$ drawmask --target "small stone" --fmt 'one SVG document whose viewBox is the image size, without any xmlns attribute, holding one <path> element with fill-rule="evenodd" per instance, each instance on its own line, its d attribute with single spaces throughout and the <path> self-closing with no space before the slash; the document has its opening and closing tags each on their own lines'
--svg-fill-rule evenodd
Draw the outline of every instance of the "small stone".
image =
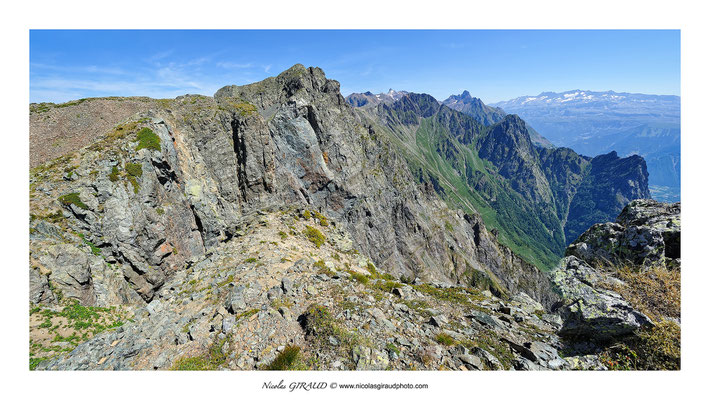
<svg viewBox="0 0 710 400">
<path fill-rule="evenodd" d="M 244 285 L 240 285 L 234 287 L 227 300 L 226 307 L 232 314 L 235 314 L 242 310 L 246 308 L 246 303 L 244 299 L 244 293 L 245 289 L 246 289 Z"/>
<path fill-rule="evenodd" d="M 480 358 L 476 357 L 475 355 L 467 354 L 462 354 L 457 357 L 465 364 L 468 369 L 483 370 L 484 366 Z"/>
<path fill-rule="evenodd" d="M 284 276 L 281 280 L 281 289 L 283 289 L 284 293 L 285 294 L 289 294 L 293 292 L 293 281 L 288 276 Z"/>
<path fill-rule="evenodd" d="M 284 319 L 288 321 L 292 320 L 292 314 L 288 308 L 281 306 L 283 307 L 279 307 L 278 311 Z"/>
<path fill-rule="evenodd" d="M 282 294 L 283 293 L 282 288 L 278 286 L 273 286 L 267 293 L 267 297 L 269 300 L 273 300 L 279 298 Z"/>
<path fill-rule="evenodd" d="M 222 321 L 222 332 L 226 333 L 230 333 L 232 330 L 236 322 L 235 320 L 235 316 L 231 315 L 227 315 L 229 316 L 224 317 Z"/>
<path fill-rule="evenodd" d="M 442 327 L 446 324 L 448 323 L 448 319 L 445 316 L 441 315 L 437 315 L 439 316 L 432 316 L 429 321 L 429 324 L 433 325 L 437 327 Z"/>
</svg>

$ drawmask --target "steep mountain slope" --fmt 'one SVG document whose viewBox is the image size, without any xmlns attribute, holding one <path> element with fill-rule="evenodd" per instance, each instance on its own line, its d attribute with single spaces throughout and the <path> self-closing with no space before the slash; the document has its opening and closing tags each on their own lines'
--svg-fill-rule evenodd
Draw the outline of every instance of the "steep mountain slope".
<svg viewBox="0 0 710 400">
<path fill-rule="evenodd" d="M 138 113 L 93 144 L 35 168 L 31 174 L 31 210 L 36 231 L 57 233 L 31 241 L 33 265 L 48 272 L 78 267 L 66 265 L 67 252 L 86 241 L 106 260 L 114 277 L 122 282 L 119 298 L 149 301 L 174 272 L 204 257 L 215 246 L 241 235 L 240 217 L 258 210 L 296 205 L 312 207 L 330 219 L 341 222 L 354 241 L 355 249 L 368 256 L 382 269 L 394 275 L 490 288 L 503 296 L 524 291 L 547 305 L 555 298 L 542 272 L 497 242 L 473 208 L 465 213 L 445 206 L 430 186 L 419 184 L 387 138 L 362 122 L 340 94 L 338 82 L 326 79 L 321 69 L 296 66 L 275 77 L 251 85 L 224 87 L 212 97 L 186 96 L 160 103 L 146 112 Z M 91 261 L 81 265 L 86 280 L 54 280 L 58 272 L 43 280 L 39 274 L 33 292 L 35 301 L 56 301 L 50 287 L 58 288 L 91 306 L 110 303 L 93 284 L 105 278 L 91 277 Z M 54 246 L 70 239 L 71 246 Z"/>
<path fill-rule="evenodd" d="M 679 369 L 679 280 L 665 280 L 663 256 L 667 254 L 671 277 L 678 276 L 679 205 L 632 202 L 614 223 L 597 225 L 569 247 L 569 255 L 554 272 L 555 284 L 564 296 L 554 312 L 522 293 L 505 300 L 489 292 L 455 285 L 402 282 L 376 268 L 369 260 L 353 251 L 351 241 L 342 226 L 311 210 L 292 208 L 257 212 L 240 217 L 241 235 L 213 247 L 205 257 L 170 276 L 150 303 L 124 303 L 109 307 L 86 306 L 64 299 L 58 307 L 39 302 L 30 311 L 31 369 L 70 370 L 245 370 L 254 369 L 371 370 L 464 370 Z M 644 264 L 648 269 L 639 273 L 620 272 L 620 278 L 613 278 L 609 272 L 589 267 L 599 260 L 615 262 L 610 266 Z M 668 297 L 645 296 L 648 282 L 671 291 Z M 101 265 L 101 258 L 87 245 L 75 251 Z M 327 238 L 326 242 L 300 233 L 316 228 Z M 642 237 L 651 239 L 648 246 L 637 248 L 632 241 Z"/>
<path fill-rule="evenodd" d="M 488 292 L 459 286 L 419 283 L 403 283 L 375 268 L 368 259 L 352 251 L 351 242 L 340 226 L 328 220 L 325 227 L 309 210 L 286 209 L 246 216 L 240 220 L 245 235 L 215 246 L 210 254 L 189 268 L 180 270 L 170 277 L 148 305 L 124 306 L 114 311 L 102 308 L 71 305 L 60 308 L 36 308 L 31 317 L 34 364 L 38 369 L 83 370 L 167 369 L 186 370 L 237 369 L 385 370 L 440 369 L 462 370 L 519 369 L 565 369 L 569 363 L 558 355 L 559 339 L 555 333 L 562 323 L 558 316 L 545 313 L 541 305 L 522 293 L 509 300 L 500 299 Z M 112 326 L 84 343 L 80 338 L 87 330 L 76 323 L 78 316 L 92 313 L 110 320 Z M 319 246 L 299 232 L 315 225 L 329 239 Z M 59 351 L 47 337 L 55 329 L 64 337 L 74 337 Z M 523 352 L 524 343 L 535 343 L 532 352 Z M 291 352 L 290 361 L 282 360 Z"/>
<path fill-rule="evenodd" d="M 564 229 L 567 225 L 586 228 L 595 222 L 612 220 L 630 199 L 648 197 L 645 165 L 643 159 L 637 157 L 626 160 L 629 171 L 624 171 L 636 190 L 627 190 L 628 183 L 613 178 L 615 156 L 597 159 L 593 175 L 590 160 L 566 148 L 549 149 L 533 146 L 524 121 L 514 115 L 506 115 L 501 121 L 490 126 L 483 125 L 470 116 L 441 105 L 432 96 L 409 93 L 397 102 L 366 108 L 358 108 L 359 112 L 393 141 L 405 157 L 413 174 L 422 182 L 430 182 L 437 193 L 451 206 L 480 212 L 487 226 L 494 227 L 497 231 L 499 240 L 529 261 L 544 269 L 555 265 L 567 244 L 577 237 Z M 583 194 L 601 197 L 597 203 L 576 205 L 570 221 L 570 207 L 580 187 L 585 187 Z M 593 217 L 577 212 L 586 206 Z M 595 189 L 605 187 L 605 191 Z"/>
<path fill-rule="evenodd" d="M 484 125 L 490 125 L 502 121 L 507 114 L 503 109 L 491 107 L 484 104 L 480 99 L 471 96 L 469 92 L 465 90 L 461 95 L 452 95 L 441 103 L 447 106 L 447 107 L 471 116 L 477 121 Z M 542 147 L 554 147 L 550 142 L 536 131 L 526 121 L 526 127 L 528 131 L 530 138 L 535 145 Z"/>
<path fill-rule="evenodd" d="M 636 154 L 644 157 L 648 163 L 649 181 L 654 197 L 667 201 L 678 201 L 680 194 L 680 98 L 676 96 L 663 96 L 639 94 L 574 90 L 561 93 L 546 92 L 536 96 L 526 96 L 493 104 L 507 112 L 516 113 L 534 126 L 555 145 L 569 147 L 582 154 L 595 155 L 616 151 L 623 156 Z"/>
</svg>

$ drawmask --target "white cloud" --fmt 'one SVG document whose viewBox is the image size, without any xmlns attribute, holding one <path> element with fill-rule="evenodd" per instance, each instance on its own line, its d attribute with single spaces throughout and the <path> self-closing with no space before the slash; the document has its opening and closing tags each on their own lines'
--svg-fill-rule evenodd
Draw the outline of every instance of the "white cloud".
<svg viewBox="0 0 710 400">
<path fill-rule="evenodd" d="M 216 66 L 220 68 L 231 69 L 242 69 L 251 68 L 255 65 L 252 63 L 241 63 L 229 62 L 221 61 L 223 62 L 218 62 L 217 61 Z"/>
<path fill-rule="evenodd" d="M 63 66 L 41 63 L 30 63 L 30 69 L 32 72 L 47 71 L 82 74 L 85 73 L 108 74 L 115 75 L 122 75 L 128 73 L 124 69 L 117 67 L 108 67 L 91 65 L 89 66 Z"/>
</svg>

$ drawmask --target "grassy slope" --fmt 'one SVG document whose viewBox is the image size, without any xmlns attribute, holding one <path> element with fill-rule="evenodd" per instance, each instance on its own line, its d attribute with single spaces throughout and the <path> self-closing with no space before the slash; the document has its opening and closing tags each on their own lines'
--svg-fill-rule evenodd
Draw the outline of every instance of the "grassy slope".
<svg viewBox="0 0 710 400">
<path fill-rule="evenodd" d="M 385 131 L 407 160 L 412 173 L 423 181 L 428 179 L 436 182 L 442 198 L 451 206 L 469 212 L 478 212 L 482 217 L 488 229 L 494 228 L 499 231 L 498 240 L 526 260 L 544 270 L 550 269 L 559 259 L 559 255 L 555 253 L 552 238 L 544 233 L 547 229 L 534 211 L 524 207 L 526 203 L 521 196 L 508 187 L 499 175 L 494 173 L 495 169 L 490 163 L 479 158 L 475 151 L 452 138 L 446 127 L 438 126 L 433 117 L 423 119 L 415 132 L 396 132 L 385 127 L 379 127 Z M 490 185 L 494 201 L 472 188 L 467 181 L 467 175 L 471 175 L 478 170 Z"/>
</svg>

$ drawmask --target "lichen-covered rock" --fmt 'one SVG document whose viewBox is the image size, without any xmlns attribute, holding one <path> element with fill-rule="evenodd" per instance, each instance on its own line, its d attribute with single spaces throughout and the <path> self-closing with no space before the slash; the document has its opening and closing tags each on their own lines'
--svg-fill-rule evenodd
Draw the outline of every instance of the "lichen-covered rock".
<svg viewBox="0 0 710 400">
<path fill-rule="evenodd" d="M 565 255 L 578 257 L 591 265 L 612 268 L 617 268 L 625 266 L 647 269 L 654 267 L 670 265 L 677 265 L 680 261 L 680 203 L 670 204 L 660 203 L 653 200 L 636 200 L 629 203 L 620 214 L 615 223 L 595 224 L 568 247 Z"/>
<path fill-rule="evenodd" d="M 558 268 L 552 272 L 552 281 L 560 292 L 562 299 L 558 305 L 558 310 L 564 321 L 563 326 L 559 330 L 560 335 L 571 337 L 584 337 L 605 340 L 628 334 L 645 325 L 652 325 L 651 321 L 647 316 L 635 309 L 617 293 L 602 287 L 608 278 L 600 271 L 590 266 L 585 262 L 573 256 L 568 256 L 561 261 Z"/>
</svg>

